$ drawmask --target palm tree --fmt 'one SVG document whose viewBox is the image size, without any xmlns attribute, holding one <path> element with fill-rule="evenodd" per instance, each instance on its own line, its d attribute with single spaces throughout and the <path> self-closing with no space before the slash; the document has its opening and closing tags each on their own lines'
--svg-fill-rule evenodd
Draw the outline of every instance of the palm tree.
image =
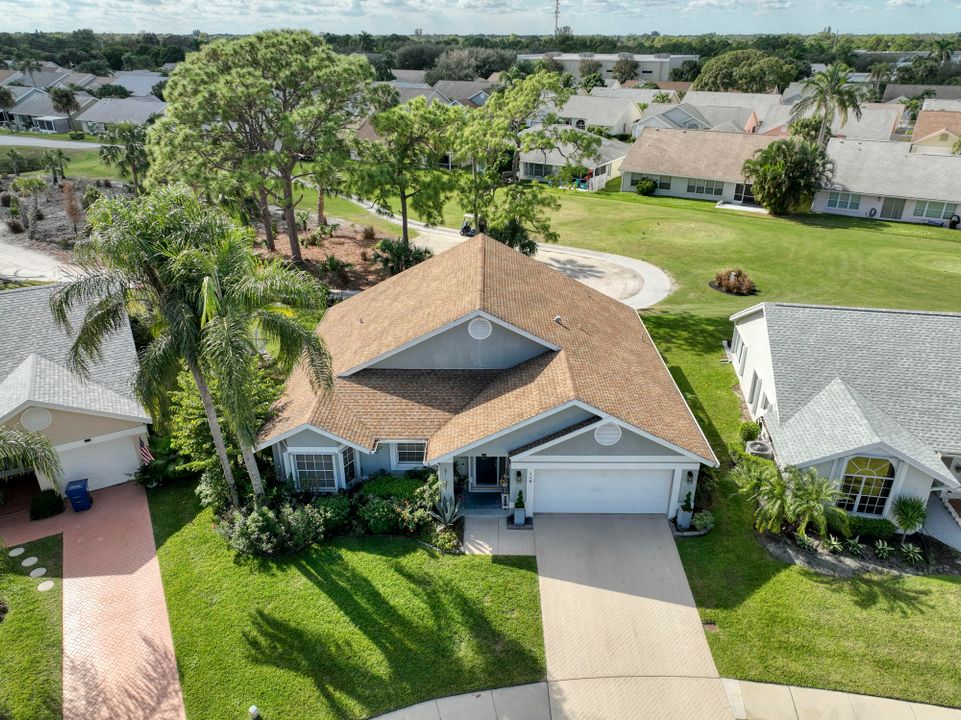
<svg viewBox="0 0 961 720">
<path fill-rule="evenodd" d="M 945 64 L 951 61 L 954 50 L 954 41 L 946 38 L 941 38 L 932 40 L 931 47 L 930 57 L 941 64 Z"/>
<path fill-rule="evenodd" d="M 797 534 L 806 537 L 807 527 L 813 524 L 818 533 L 822 536 L 827 532 L 829 518 L 834 518 L 837 523 L 846 530 L 847 515 L 836 505 L 842 494 L 834 482 L 821 476 L 812 467 L 802 471 L 790 466 L 786 471 L 791 487 L 791 495 L 789 505 L 789 518 L 797 524 Z"/>
<path fill-rule="evenodd" d="M 34 74 L 42 69 L 40 62 L 34 56 L 27 54 L 23 54 L 14 61 L 14 69 L 21 73 L 26 74 L 30 79 L 31 86 L 36 87 Z"/>
<path fill-rule="evenodd" d="M 70 366 L 83 376 L 91 359 L 99 358 L 105 338 L 124 323 L 128 307 L 138 307 L 153 335 L 142 353 L 134 387 L 139 399 L 162 424 L 169 408 L 169 390 L 174 386 L 181 367 L 186 366 L 200 395 L 216 452 L 234 507 L 241 506 L 235 479 L 208 378 L 217 378 L 226 418 L 248 449 L 255 429 L 250 429 L 251 410 L 244 403 L 253 360 L 250 326 L 255 323 L 265 335 L 278 338 L 282 365 L 289 366 L 298 336 L 281 306 L 267 303 L 316 304 L 324 298 L 318 291 L 313 297 L 300 285 L 305 277 L 276 265 L 257 266 L 250 252 L 251 238 L 223 213 L 202 203 L 184 187 L 166 186 L 149 195 L 132 199 L 117 197 L 98 201 L 90 211 L 91 237 L 74 250 L 82 275 L 56 292 L 50 304 L 58 321 L 65 325 L 72 306 L 89 306 L 70 352 Z M 312 352 L 307 365 L 315 367 L 326 354 Z M 246 461 L 252 458 L 252 452 L 242 451 Z"/>
<path fill-rule="evenodd" d="M 893 77 L 894 73 L 893 66 L 889 63 L 882 62 L 871 65 L 869 78 L 873 84 L 875 97 L 880 98 L 881 94 L 881 85 L 889 82 Z"/>
<path fill-rule="evenodd" d="M 14 148 L 10 148 L 6 153 L 10 161 L 12 170 L 13 170 L 15 176 L 20 176 L 20 170 L 26 168 L 27 164 L 26 158 L 17 150 Z"/>
<path fill-rule="evenodd" d="M 48 148 L 43 151 L 40 157 L 40 160 L 44 168 L 50 171 L 51 175 L 51 184 L 56 186 L 59 175 L 59 162 L 53 150 Z"/>
<path fill-rule="evenodd" d="M 902 535 L 902 543 L 907 535 L 918 531 L 925 525 L 927 505 L 924 499 L 912 496 L 899 495 L 895 500 L 892 506 L 892 511 L 896 524 Z"/>
<path fill-rule="evenodd" d="M 141 188 L 141 180 L 148 168 L 148 158 L 146 150 L 146 131 L 142 125 L 126 122 L 110 125 L 102 136 L 99 154 L 101 161 L 108 166 L 116 166 L 120 170 L 122 178 L 130 176 L 135 192 L 139 193 Z"/>
<path fill-rule="evenodd" d="M 28 219 L 28 237 L 31 241 L 35 240 L 39 214 L 39 195 L 47 190 L 46 186 L 43 180 L 37 177 L 19 177 L 11 184 L 11 188 L 22 198 L 31 200 Z"/>
<path fill-rule="evenodd" d="M 936 93 L 932 88 L 926 88 L 919 94 L 908 99 L 903 102 L 910 121 L 913 124 L 917 119 L 919 112 L 922 110 L 925 100 L 934 97 Z"/>
<path fill-rule="evenodd" d="M 271 341 L 277 347 L 276 361 L 286 375 L 301 361 L 314 388 L 326 390 L 332 385 L 330 357 L 321 338 L 294 319 L 293 310 L 322 310 L 326 299 L 322 287 L 306 272 L 291 269 L 278 260 L 261 261 L 252 253 L 253 235 L 250 229 L 232 225 L 230 233 L 222 238 L 215 249 L 198 248 L 185 251 L 178 262 L 177 280 L 197 299 L 196 314 L 199 324 L 204 363 L 217 378 L 220 400 L 229 424 L 236 435 L 254 492 L 255 504 L 264 496 L 263 484 L 254 454 L 255 435 L 259 429 L 249 389 L 253 383 L 257 351 L 255 338 Z"/>
<path fill-rule="evenodd" d="M 50 97 L 53 108 L 58 112 L 65 113 L 68 118 L 68 127 L 74 130 L 73 113 L 81 109 L 74 91 L 68 88 L 62 87 L 51 88 Z"/>
<path fill-rule="evenodd" d="M 58 484 L 62 475 L 62 471 L 59 456 L 47 437 L 38 433 L 34 433 L 7 426 L 0 425 L 0 467 L 7 466 L 25 468 L 29 467 L 44 476 L 53 483 Z"/>
<path fill-rule="evenodd" d="M 850 68 L 843 64 L 833 64 L 804 81 L 802 98 L 792 107 L 792 118 L 796 120 L 811 112 L 822 115 L 821 127 L 818 134 L 818 145 L 826 145 L 827 133 L 837 116 L 843 125 L 847 123 L 848 113 L 852 112 L 859 121 L 862 114 L 857 86 L 850 83 Z"/>
<path fill-rule="evenodd" d="M 13 107 L 16 103 L 16 99 L 11 90 L 6 87 L 0 86 L 0 113 Z"/>
</svg>

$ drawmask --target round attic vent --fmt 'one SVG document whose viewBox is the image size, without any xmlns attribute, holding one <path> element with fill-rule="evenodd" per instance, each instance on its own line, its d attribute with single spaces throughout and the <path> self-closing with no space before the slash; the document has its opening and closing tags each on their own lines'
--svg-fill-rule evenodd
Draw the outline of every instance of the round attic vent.
<svg viewBox="0 0 961 720">
<path fill-rule="evenodd" d="M 470 321 L 468 328 L 469 335 L 476 340 L 483 340 L 489 337 L 492 332 L 492 324 L 485 318 L 481 317 L 477 317 Z"/>
<path fill-rule="evenodd" d="M 597 443 L 601 445 L 608 446 L 612 445 L 618 442 L 621 437 L 622 433 L 620 426 L 612 423 L 606 423 L 597 427 L 594 432 L 594 436 Z"/>
<path fill-rule="evenodd" d="M 27 431 L 36 432 L 46 429 L 52 423 L 52 416 L 50 412 L 42 408 L 29 408 L 22 413 L 20 417 L 20 423 Z"/>
</svg>

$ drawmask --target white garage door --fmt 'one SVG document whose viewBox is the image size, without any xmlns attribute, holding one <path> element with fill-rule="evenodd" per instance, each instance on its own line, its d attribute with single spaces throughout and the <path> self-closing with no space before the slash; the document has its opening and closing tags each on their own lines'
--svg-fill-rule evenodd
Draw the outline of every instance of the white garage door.
<svg viewBox="0 0 961 720">
<path fill-rule="evenodd" d="M 667 514 L 673 474 L 672 470 L 610 469 L 583 470 L 564 469 L 539 469 L 535 471 L 534 492 L 534 511 L 540 513 L 642 513 Z"/>
<path fill-rule="evenodd" d="M 130 476 L 139 466 L 139 459 L 135 437 L 125 437 L 118 439 L 94 444 L 63 452 L 61 456 L 65 482 L 83 478 L 88 479 L 88 487 L 92 490 L 110 486 L 131 480 Z"/>
</svg>

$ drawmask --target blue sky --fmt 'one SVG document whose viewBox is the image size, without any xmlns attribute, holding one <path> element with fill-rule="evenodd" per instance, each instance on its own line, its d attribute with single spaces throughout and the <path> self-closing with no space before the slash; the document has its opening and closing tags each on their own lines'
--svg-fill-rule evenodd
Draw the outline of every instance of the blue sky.
<svg viewBox="0 0 961 720">
<path fill-rule="evenodd" d="M 416 27 L 431 32 L 464 34 L 473 32 L 543 34 L 553 31 L 553 0 L 322 0 L 317 4 L 296 0 L 31 0 L 0 0 L 0 13 L 5 31 L 66 30 L 87 26 L 97 31 L 132 32 L 147 30 L 158 32 L 187 32 L 194 31 L 244 33 L 272 27 L 303 27 L 320 32 L 355 33 L 364 30 L 373 33 L 412 33 Z M 656 30 L 665 34 L 788 32 L 814 33 L 827 25 L 851 33 L 952 32 L 961 30 L 961 0 L 561 0 L 561 22 L 580 34 L 593 33 L 630 34 Z"/>
</svg>

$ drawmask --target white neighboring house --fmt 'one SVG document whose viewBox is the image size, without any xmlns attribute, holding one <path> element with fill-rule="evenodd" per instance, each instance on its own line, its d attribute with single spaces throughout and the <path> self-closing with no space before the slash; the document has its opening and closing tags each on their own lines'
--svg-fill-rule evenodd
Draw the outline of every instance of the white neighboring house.
<svg viewBox="0 0 961 720">
<path fill-rule="evenodd" d="M 580 157 L 572 145 L 563 142 L 556 149 L 546 150 L 533 150 L 522 152 L 520 156 L 520 169 L 518 177 L 523 180 L 543 180 L 557 174 L 564 166 L 585 166 L 589 172 L 588 189 L 594 191 L 603 187 L 606 182 L 620 175 L 620 166 L 630 147 L 628 144 L 614 139 L 602 138 L 597 156 L 593 158 Z M 530 132 L 533 128 L 522 132 Z M 569 130 L 565 126 L 558 126 Z"/>
<path fill-rule="evenodd" d="M 860 119 L 852 112 L 848 114 L 847 121 L 842 123 L 840 116 L 835 116 L 831 126 L 832 137 L 853 139 L 874 140 L 891 140 L 897 129 L 902 125 L 904 114 L 904 106 L 896 103 L 862 103 L 861 107 L 862 115 Z M 756 131 L 761 134 L 777 136 L 783 138 L 788 137 L 790 124 L 793 120 L 792 114 L 793 106 L 783 105 L 769 109 L 762 124 Z M 813 109 L 805 115 L 810 118 L 814 113 Z"/>
<path fill-rule="evenodd" d="M 941 225 L 948 225 L 957 214 L 961 200 L 961 157 L 912 152 L 908 143 L 892 141 L 847 140 L 834 138 L 829 141 L 827 153 L 835 163 L 836 171 L 831 186 L 816 193 L 812 207 L 814 211 L 859 217 Z"/>
<path fill-rule="evenodd" d="M 762 303 L 731 316 L 735 328 L 728 352 L 750 414 L 760 421 L 765 437 L 772 442 L 775 459 L 781 466 L 813 467 L 821 475 L 837 482 L 844 495 L 838 505 L 857 514 L 890 518 L 892 501 L 901 494 L 927 499 L 933 490 L 942 494 L 958 491 L 961 474 L 961 355 L 948 339 L 961 336 L 961 314 L 772 303 Z"/>
<path fill-rule="evenodd" d="M 546 109 L 556 116 L 559 122 L 584 130 L 591 128 L 599 128 L 611 135 L 624 135 L 629 134 L 634 123 L 642 116 L 642 112 L 635 101 L 629 98 L 588 95 L 572 95 L 562 107 Z"/>
<path fill-rule="evenodd" d="M 139 440 L 146 442 L 147 425 L 152 420 L 134 397 L 132 384 L 137 368 L 137 356 L 129 324 L 108 337 L 103 347 L 103 360 L 89 365 L 90 376 L 84 379 L 68 369 L 67 358 L 73 339 L 54 322 L 48 300 L 57 286 L 46 285 L 0 292 L 0 407 L 0 423 L 44 434 L 58 451 L 63 469 L 63 482 L 86 478 L 91 490 L 126 482 L 140 465 Z M 53 488 L 51 479 L 38 475 L 40 489 Z M 71 323 L 74 329 L 83 317 L 83 311 L 72 313 Z M 8 467 L 0 476 L 16 469 Z"/>
<path fill-rule="evenodd" d="M 621 165 L 621 191 L 634 192 L 641 177 L 652 178 L 658 184 L 654 195 L 729 202 L 749 205 L 754 203 L 751 185 L 744 179 L 743 166 L 745 161 L 776 139 L 745 133 L 731 133 L 696 130 L 664 129 L 648 127 L 642 130 Z"/>
<path fill-rule="evenodd" d="M 117 123 L 126 122 L 141 126 L 156 116 L 162 115 L 166 107 L 166 103 L 151 95 L 146 96 L 132 96 L 128 98 L 106 98 L 99 101 L 76 116 L 75 120 L 87 133 L 98 134 L 106 130 L 109 126 Z"/>
<path fill-rule="evenodd" d="M 699 55 L 643 54 L 621 53 L 616 54 L 574 53 L 547 52 L 547 53 L 519 54 L 516 60 L 532 62 L 548 58 L 560 64 L 563 70 L 580 79 L 580 69 L 582 61 L 591 60 L 599 62 L 601 66 L 600 73 L 604 79 L 613 79 L 612 70 L 617 61 L 624 58 L 632 60 L 637 63 L 637 77 L 639 81 L 669 81 L 671 69 L 679 68 L 687 61 L 699 61 Z"/>
<path fill-rule="evenodd" d="M 782 105 L 782 95 L 771 93 L 752 93 L 690 90 L 683 98 L 684 102 L 696 106 L 733 107 L 745 108 L 754 111 L 759 122 L 764 122 L 769 111 Z"/>
<path fill-rule="evenodd" d="M 593 87 L 588 95 L 599 97 L 612 97 L 629 99 L 636 103 L 642 103 L 649 106 L 657 100 L 654 99 L 665 96 L 669 99 L 667 104 L 678 102 L 678 93 L 674 90 L 666 90 L 646 88 L 606 87 Z"/>
<path fill-rule="evenodd" d="M 645 127 L 673 129 L 702 130 L 711 130 L 715 132 L 742 133 L 754 133 L 759 125 L 756 113 L 750 108 L 723 106 L 695 106 L 686 102 L 678 104 L 652 104 L 646 108 L 641 119 L 634 123 L 632 134 L 636 138 Z"/>
</svg>

